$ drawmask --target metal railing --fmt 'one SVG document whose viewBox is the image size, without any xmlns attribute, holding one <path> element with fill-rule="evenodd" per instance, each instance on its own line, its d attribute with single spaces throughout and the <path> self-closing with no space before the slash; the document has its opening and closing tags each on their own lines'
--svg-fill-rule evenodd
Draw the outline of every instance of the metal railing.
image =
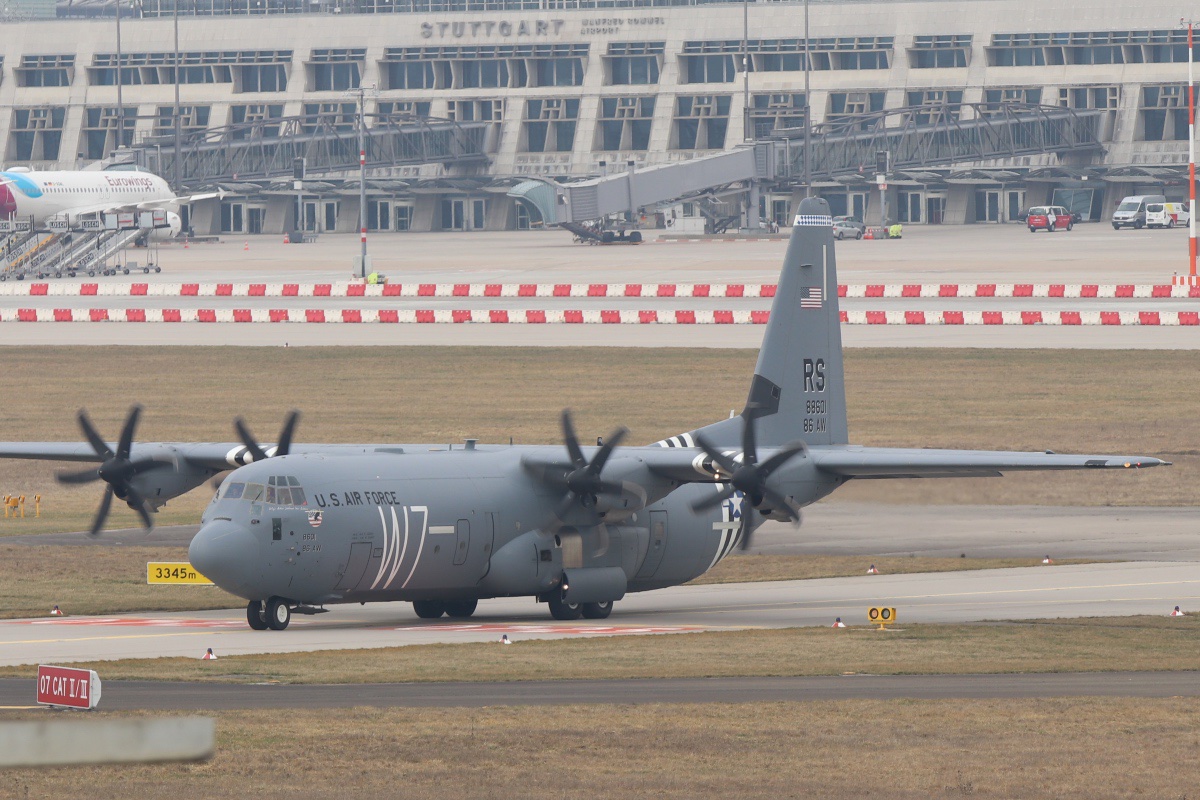
<svg viewBox="0 0 1200 800">
<path fill-rule="evenodd" d="M 358 172 L 359 156 L 356 125 L 337 117 L 315 115 L 260 120 L 197 132 L 182 138 L 178 177 L 181 185 L 192 189 L 225 182 L 291 178 L 295 158 L 305 158 L 308 178 Z M 373 122 L 366 130 L 366 156 L 368 169 L 435 163 L 485 166 L 489 160 L 485 150 L 490 122 L 459 122 L 428 117 L 367 115 Z M 176 175 L 174 138 L 168 135 L 147 139 L 134 146 L 140 164 L 169 179 Z"/>
<path fill-rule="evenodd" d="M 848 117 L 815 127 L 811 137 L 810 173 L 812 180 L 828 180 L 860 175 L 868 181 L 874 177 L 877 152 L 889 151 L 893 170 L 975 163 L 1049 152 L 1062 153 L 1103 150 L 1098 132 L 1103 110 L 1077 110 L 1063 107 L 1015 103 L 966 103 L 940 106 L 914 106 Z M 802 180 L 804 147 L 802 131 L 784 137 L 787 156 L 776 168 L 776 178 Z"/>
</svg>

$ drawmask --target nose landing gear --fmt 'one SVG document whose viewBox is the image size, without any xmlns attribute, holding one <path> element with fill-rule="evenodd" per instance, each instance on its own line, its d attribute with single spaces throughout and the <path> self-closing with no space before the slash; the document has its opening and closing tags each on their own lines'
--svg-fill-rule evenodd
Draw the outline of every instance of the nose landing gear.
<svg viewBox="0 0 1200 800">
<path fill-rule="evenodd" d="M 287 628 L 290 622 L 292 612 L 289 603 L 286 599 L 278 597 L 272 597 L 264 603 L 263 601 L 249 601 L 247 608 L 247 620 L 250 627 L 254 630 L 274 630 L 281 631 Z"/>
</svg>

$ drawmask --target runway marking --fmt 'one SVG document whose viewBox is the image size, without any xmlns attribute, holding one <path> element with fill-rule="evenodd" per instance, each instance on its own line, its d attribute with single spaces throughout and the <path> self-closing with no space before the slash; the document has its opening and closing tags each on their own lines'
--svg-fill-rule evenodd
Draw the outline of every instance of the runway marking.
<svg viewBox="0 0 1200 800">
<path fill-rule="evenodd" d="M 13 624 L 64 626 L 98 626 L 197 627 L 216 628 L 245 626 L 243 622 L 230 620 L 178 619 L 126 617 L 84 617 L 80 618 L 33 620 L 10 620 Z"/>
<path fill-rule="evenodd" d="M 214 635 L 221 631 L 184 631 L 171 633 L 166 632 L 156 633 L 103 636 L 40 639 L 26 640 L 8 640 L 0 641 L 4 645 L 63 643 L 133 639 L 158 638 L 189 636 Z"/>
<path fill-rule="evenodd" d="M 688 625 L 670 626 L 612 626 L 512 624 L 500 623 L 462 623 L 406 626 L 378 628 L 403 632 L 459 632 L 466 633 L 487 632 L 492 633 L 496 632 L 534 634 L 616 635 L 623 634 L 645 634 L 683 632 L 696 632 L 708 630 L 703 626 Z"/>
</svg>

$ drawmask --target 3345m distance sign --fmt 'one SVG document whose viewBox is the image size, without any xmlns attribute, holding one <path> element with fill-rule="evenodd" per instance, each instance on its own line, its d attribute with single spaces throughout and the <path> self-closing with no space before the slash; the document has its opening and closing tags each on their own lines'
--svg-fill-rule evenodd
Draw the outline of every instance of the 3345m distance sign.
<svg viewBox="0 0 1200 800">
<path fill-rule="evenodd" d="M 213 585 L 212 581 L 205 577 L 187 562 L 147 562 L 147 584 L 154 584 Z"/>
</svg>

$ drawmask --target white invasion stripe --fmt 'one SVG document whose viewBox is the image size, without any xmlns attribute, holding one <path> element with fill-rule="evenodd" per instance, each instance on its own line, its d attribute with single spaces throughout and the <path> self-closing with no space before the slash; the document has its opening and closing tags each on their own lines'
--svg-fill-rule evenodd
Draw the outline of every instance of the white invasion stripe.
<svg viewBox="0 0 1200 800">
<path fill-rule="evenodd" d="M 681 437 L 687 448 L 691 448 L 696 446 L 692 433 L 688 432 L 681 435 Z"/>
<path fill-rule="evenodd" d="M 437 526 L 430 526 L 428 530 L 429 534 L 434 535 L 454 534 L 456 530 L 455 526 L 451 525 L 439 525 Z"/>
<path fill-rule="evenodd" d="M 388 565 L 391 552 L 391 539 L 388 534 L 387 522 L 383 512 L 382 506 L 377 506 L 382 526 L 384 541 L 384 547 L 377 575 L 370 588 L 375 589 L 380 582 Z"/>
<path fill-rule="evenodd" d="M 405 507 L 404 534 L 403 546 L 399 548 L 398 553 L 388 577 L 384 584 L 385 588 L 391 585 L 400 568 L 407 549 L 409 536 L 409 527 L 408 522 L 407 507 Z M 399 522 L 394 505 L 392 506 L 391 513 L 393 529 L 396 533 L 396 538 L 399 538 Z"/>
<path fill-rule="evenodd" d="M 411 580 L 419 564 L 420 559 L 426 539 L 425 533 L 428 526 L 428 506 L 414 506 L 410 508 L 414 511 L 420 509 L 423 513 L 421 536 L 417 551 L 412 568 L 401 587 L 405 589 Z M 408 511 L 406 506 L 406 523 L 408 518 Z"/>
</svg>

